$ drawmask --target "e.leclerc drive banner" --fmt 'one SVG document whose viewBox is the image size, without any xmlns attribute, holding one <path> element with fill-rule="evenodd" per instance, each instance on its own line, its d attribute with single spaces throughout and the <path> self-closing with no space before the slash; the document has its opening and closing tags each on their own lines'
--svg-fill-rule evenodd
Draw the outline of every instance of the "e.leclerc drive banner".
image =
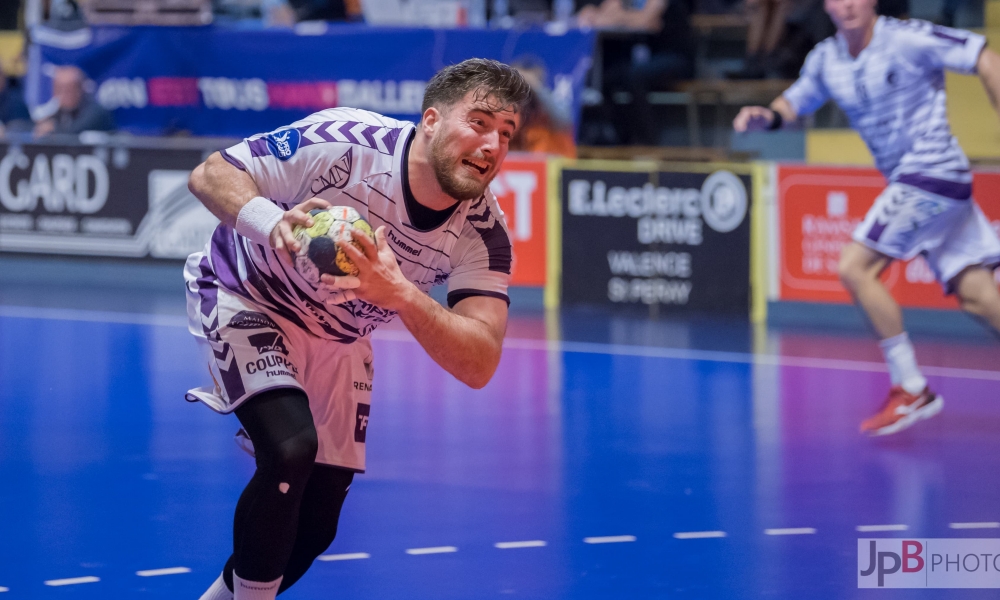
<svg viewBox="0 0 1000 600">
<path fill-rule="evenodd" d="M 621 306 L 660 305 L 665 312 L 707 312 L 745 315 L 749 313 L 750 225 L 751 178 L 747 166 L 712 165 L 697 173 L 685 170 L 637 170 L 624 164 L 580 162 L 562 170 L 562 302 L 567 305 L 586 304 Z"/>
<path fill-rule="evenodd" d="M 579 115 L 581 93 L 591 62 L 595 33 L 575 30 L 552 36 L 542 30 L 450 30 L 383 28 L 346 24 L 328 26 L 318 35 L 301 35 L 288 29 L 240 30 L 217 27 L 135 27 L 98 26 L 67 33 L 39 27 L 32 31 L 33 46 L 29 58 L 28 100 L 33 106 L 51 98 L 51 74 L 55 65 L 77 65 L 96 83 L 95 96 L 103 106 L 113 111 L 119 127 L 134 134 L 155 135 L 175 131 L 187 131 L 197 135 L 240 137 L 273 130 L 319 110 L 339 106 L 371 110 L 395 118 L 414 121 L 420 118 L 424 87 L 439 69 L 477 56 L 516 64 L 521 58 L 544 65 L 554 100 Z"/>
</svg>

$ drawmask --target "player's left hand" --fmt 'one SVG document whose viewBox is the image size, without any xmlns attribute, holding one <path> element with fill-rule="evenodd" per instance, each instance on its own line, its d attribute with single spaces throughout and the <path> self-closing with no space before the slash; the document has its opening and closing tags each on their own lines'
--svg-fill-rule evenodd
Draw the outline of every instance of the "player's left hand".
<svg viewBox="0 0 1000 600">
<path fill-rule="evenodd" d="M 342 246 L 345 254 L 359 270 L 358 284 L 353 290 L 356 297 L 385 309 L 397 311 L 405 300 L 405 293 L 414 286 L 402 273 L 395 255 L 386 241 L 384 225 L 376 230 L 374 241 L 363 232 L 355 229 L 351 232 L 354 240 L 361 246 L 361 251 L 350 243 Z M 322 282 L 332 287 L 343 287 L 344 279 L 326 275 L 321 276 Z"/>
</svg>

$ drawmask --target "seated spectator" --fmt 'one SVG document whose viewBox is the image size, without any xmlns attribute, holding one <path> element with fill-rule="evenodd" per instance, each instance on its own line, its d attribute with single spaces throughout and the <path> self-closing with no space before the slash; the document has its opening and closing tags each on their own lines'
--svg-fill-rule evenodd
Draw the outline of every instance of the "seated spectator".
<svg viewBox="0 0 1000 600">
<path fill-rule="evenodd" d="M 749 22 L 745 64 L 742 70 L 726 74 L 732 79 L 762 79 L 766 77 L 777 77 L 774 67 L 776 63 L 776 53 L 785 34 L 789 16 L 793 8 L 793 0 L 746 0 L 746 6 Z"/>
<path fill-rule="evenodd" d="M 632 8 L 624 4 L 622 0 L 584 1 L 576 17 L 580 26 L 631 32 L 636 35 L 624 38 L 604 40 L 604 83 L 602 91 L 605 107 L 611 111 L 618 140 L 601 140 L 600 143 L 624 143 L 654 145 L 659 144 L 658 129 L 654 122 L 652 108 L 647 100 L 650 91 L 668 90 L 676 81 L 693 77 L 694 69 L 695 41 L 690 26 L 690 9 L 685 0 L 647 0 L 641 8 Z M 614 94 L 620 91 L 628 92 L 631 97 L 631 108 L 614 107 Z"/>
<path fill-rule="evenodd" d="M 545 85 L 546 69 L 539 60 L 521 59 L 512 63 L 532 88 L 532 95 L 525 112 L 523 121 L 510 145 L 510 149 L 516 151 L 546 153 L 572 158 L 576 158 L 576 148 L 571 115 L 556 103 L 551 93 Z"/>
<path fill-rule="evenodd" d="M 31 131 L 32 125 L 29 111 L 24 101 L 22 92 L 16 79 L 6 77 L 0 68 L 0 133 L 22 131 Z"/>
<path fill-rule="evenodd" d="M 35 136 L 41 136 L 52 134 L 77 134 L 84 131 L 111 131 L 115 129 L 115 123 L 112 114 L 101 106 L 91 94 L 87 94 L 84 89 L 85 75 L 79 68 L 72 66 L 56 67 L 53 79 L 53 98 L 57 100 L 56 113 L 39 121 L 35 127 Z"/>
<path fill-rule="evenodd" d="M 263 20 L 265 27 L 284 27 L 289 28 L 294 26 L 297 18 L 294 10 L 289 4 L 287 0 L 262 0 L 261 9 Z"/>
<path fill-rule="evenodd" d="M 288 0 L 288 3 L 294 11 L 297 21 L 334 21 L 361 20 L 361 0 Z"/>
</svg>

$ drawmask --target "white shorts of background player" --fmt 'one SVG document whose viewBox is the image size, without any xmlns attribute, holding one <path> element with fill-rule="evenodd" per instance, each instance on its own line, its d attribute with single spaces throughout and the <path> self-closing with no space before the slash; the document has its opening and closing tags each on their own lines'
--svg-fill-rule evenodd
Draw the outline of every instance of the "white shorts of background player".
<svg viewBox="0 0 1000 600">
<path fill-rule="evenodd" d="M 980 265 L 992 268 L 1000 264 L 1000 239 L 992 226 L 973 199 L 958 200 L 934 194 L 906 184 L 891 183 L 879 196 L 861 224 L 856 228 L 852 236 L 855 241 L 889 257 L 902 260 L 909 260 L 922 253 L 938 281 L 949 291 L 947 283 L 969 266 Z"/>
</svg>

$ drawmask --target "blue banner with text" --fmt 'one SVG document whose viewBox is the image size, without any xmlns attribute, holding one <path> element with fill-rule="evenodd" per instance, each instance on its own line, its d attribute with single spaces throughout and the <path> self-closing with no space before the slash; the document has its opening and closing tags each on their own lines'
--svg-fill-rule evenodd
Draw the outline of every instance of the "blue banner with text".
<svg viewBox="0 0 1000 600">
<path fill-rule="evenodd" d="M 275 129 L 324 108 L 343 106 L 367 109 L 396 118 L 419 120 L 424 87 L 437 70 L 468 58 L 481 57 L 545 68 L 545 81 L 555 102 L 579 116 L 580 98 L 594 46 L 594 33 L 574 30 L 553 36 L 542 30 L 401 29 L 348 24 L 326 26 L 318 35 L 302 35 L 290 30 L 246 30 L 211 27 L 95 27 L 66 34 L 41 28 L 33 31 L 34 46 L 30 52 L 29 100 L 36 104 L 51 98 L 51 75 L 56 65 L 77 65 L 94 83 L 96 100 L 113 112 L 120 129 L 143 136 L 187 131 L 195 135 L 241 137 Z"/>
</svg>

